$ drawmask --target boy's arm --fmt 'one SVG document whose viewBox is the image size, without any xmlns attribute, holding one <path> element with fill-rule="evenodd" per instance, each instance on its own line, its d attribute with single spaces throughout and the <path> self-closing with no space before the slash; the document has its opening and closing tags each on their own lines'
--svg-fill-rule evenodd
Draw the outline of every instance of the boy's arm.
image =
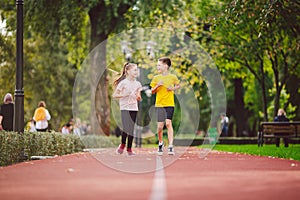
<svg viewBox="0 0 300 200">
<path fill-rule="evenodd" d="M 174 87 L 168 87 L 167 90 L 170 91 L 174 91 L 180 88 L 180 84 L 175 84 Z"/>
<path fill-rule="evenodd" d="M 159 82 L 152 88 L 151 89 L 152 94 L 156 93 L 158 88 L 163 85 L 163 82 L 161 81 Z"/>
</svg>

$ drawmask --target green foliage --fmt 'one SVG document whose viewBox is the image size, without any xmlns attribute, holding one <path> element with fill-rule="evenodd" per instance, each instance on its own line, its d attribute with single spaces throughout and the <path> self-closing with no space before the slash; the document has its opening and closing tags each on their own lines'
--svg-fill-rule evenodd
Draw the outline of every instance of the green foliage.
<svg viewBox="0 0 300 200">
<path fill-rule="evenodd" d="M 23 144 L 22 139 L 23 137 L 19 134 L 11 132 L 6 132 L 8 133 L 2 132 L 0 132 L 0 153 L 1 151 L 0 158 L 0 166 L 2 166 L 12 164 L 18 162 L 20 159 L 20 154 L 23 149 Z"/>
<path fill-rule="evenodd" d="M 86 149 L 87 148 L 102 148 L 113 147 L 117 147 L 118 144 L 119 146 L 120 140 L 121 139 L 113 136 L 108 137 L 99 135 L 85 135 L 87 136 L 83 136 L 80 138 Z"/>
<path fill-rule="evenodd" d="M 261 1 L 252 1 L 236 0 L 234 1 L 223 1 L 228 4 L 224 4 L 224 13 L 218 20 L 218 25 L 216 31 L 221 45 L 218 46 L 223 58 L 219 58 L 227 60 L 234 63 L 239 63 L 241 67 L 237 70 L 231 68 L 236 76 L 240 70 L 242 75 L 251 73 L 256 80 L 260 85 L 261 97 L 257 99 L 251 98 L 256 102 L 260 102 L 262 97 L 264 99 L 262 103 L 265 119 L 268 119 L 268 108 L 272 102 L 275 112 L 282 103 L 280 97 L 281 92 L 287 83 L 288 78 L 293 74 L 297 74 L 297 69 L 300 59 L 298 51 L 299 51 L 299 37 L 295 32 L 299 27 L 299 17 L 297 17 L 300 8 L 299 4 L 292 1 L 280 1 L 282 0 L 269 1 L 265 0 Z M 276 93 L 272 96 L 268 91 L 273 87 Z M 257 113 L 261 111 L 261 107 L 257 107 L 259 110 L 253 110 Z M 251 96 L 254 93 L 251 93 L 247 96 Z M 293 19 L 289 18 L 294 15 Z"/>
<path fill-rule="evenodd" d="M 179 49 L 185 43 L 180 39 L 180 34 L 185 34 L 199 43 L 202 47 L 215 61 L 224 79 L 229 106 L 234 112 L 234 88 L 232 84 L 232 79 L 239 78 L 243 79 L 245 105 L 251 116 L 248 122 L 254 124 L 265 115 L 270 119 L 279 106 L 287 109 L 295 119 L 299 119 L 299 84 L 295 84 L 299 79 L 300 75 L 299 60 L 299 14 L 300 6 L 297 1 L 267 0 L 256 1 L 236 0 L 206 0 L 200 1 L 178 0 L 155 1 L 117 0 L 73 0 L 69 1 L 57 0 L 41 0 L 37 1 L 24 1 L 24 68 L 25 120 L 29 120 L 32 116 L 38 101 L 45 100 L 52 116 L 51 125 L 56 130 L 72 116 L 72 88 L 74 83 L 75 75 L 81 67 L 82 62 L 91 49 L 105 39 L 126 29 L 145 27 L 167 28 L 178 33 L 176 37 L 166 42 L 163 37 L 158 43 L 166 45 L 156 55 L 168 54 L 167 49 Z M 14 93 L 15 75 L 15 57 L 16 11 L 15 1 L 2 0 L 0 11 L 0 21 L 6 24 L 5 31 L 0 34 L 0 100 L 7 92 Z M 201 75 L 194 70 L 190 61 L 193 55 L 188 54 L 185 59 L 172 57 L 177 66 L 175 72 L 191 85 L 200 104 L 201 120 L 198 127 L 206 127 L 210 119 L 210 100 L 205 81 Z M 111 60 L 118 60 L 118 63 L 111 63 L 110 68 L 120 72 L 123 60 L 115 56 L 120 54 L 119 41 L 114 41 L 107 50 L 107 60 L 109 65 Z M 143 65 L 154 61 L 140 59 L 143 52 L 138 52 L 134 56 L 143 69 L 152 69 L 154 65 Z M 87 111 L 91 109 L 87 103 L 80 109 Z M 295 77 L 294 81 L 286 82 L 291 76 Z M 82 95 L 83 101 L 90 98 Z M 91 90 L 88 84 L 85 90 Z M 109 78 L 114 79 L 115 74 Z M 136 46 L 142 41 L 137 41 Z M 87 118 L 90 113 L 86 112 Z M 191 114 L 191 118 L 196 117 Z"/>
<path fill-rule="evenodd" d="M 281 146 L 282 147 L 277 147 L 274 145 L 264 145 L 263 147 L 259 147 L 256 145 L 222 145 L 219 144 L 215 145 L 214 150 L 220 151 L 233 152 L 243 153 L 253 155 L 266 156 L 282 158 L 287 159 L 300 160 L 300 145 L 298 144 L 290 144 L 288 148 Z"/>
<path fill-rule="evenodd" d="M 21 152 L 28 156 L 28 160 L 32 156 L 47 156 L 62 155 L 69 154 L 82 151 L 84 147 L 79 137 L 72 135 L 64 135 L 60 133 L 52 132 L 36 132 L 32 133 L 26 132 L 24 134 L 20 134 L 13 132 L 0 132 L 0 166 L 6 165 L 13 164 L 20 161 L 21 157 Z"/>
</svg>

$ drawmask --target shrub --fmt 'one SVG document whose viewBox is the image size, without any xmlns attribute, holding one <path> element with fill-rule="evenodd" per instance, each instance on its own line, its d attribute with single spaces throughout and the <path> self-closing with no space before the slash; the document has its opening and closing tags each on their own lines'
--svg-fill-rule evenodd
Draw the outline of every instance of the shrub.
<svg viewBox="0 0 300 200">
<path fill-rule="evenodd" d="M 120 142 L 120 138 L 119 138 L 112 136 L 110 137 L 98 135 L 85 135 L 87 136 L 82 136 L 81 139 L 82 142 L 86 148 L 99 148 L 116 147 Z"/>
<path fill-rule="evenodd" d="M 84 147 L 79 137 L 74 135 L 64 135 L 60 133 L 54 132 L 33 132 L 35 133 L 24 132 L 23 134 L 19 134 L 14 132 L 0 132 L 0 165 L 3 166 L 13 164 L 22 160 L 22 155 L 27 155 L 29 160 L 31 156 L 48 156 L 61 155 L 73 153 L 82 151 Z"/>
</svg>

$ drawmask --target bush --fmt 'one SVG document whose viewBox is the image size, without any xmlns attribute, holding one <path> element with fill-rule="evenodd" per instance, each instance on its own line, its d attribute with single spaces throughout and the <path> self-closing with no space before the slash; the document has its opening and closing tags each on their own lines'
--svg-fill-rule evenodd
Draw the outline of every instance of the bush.
<svg viewBox="0 0 300 200">
<path fill-rule="evenodd" d="M 81 139 L 82 143 L 84 144 L 85 148 L 99 148 L 116 147 L 120 142 L 120 138 L 119 138 L 112 136 L 110 137 L 98 135 L 85 135 L 87 136 L 82 136 Z"/>
<path fill-rule="evenodd" d="M 32 156 L 48 156 L 61 155 L 73 153 L 82 151 L 84 147 L 79 137 L 74 135 L 64 135 L 60 133 L 54 132 L 37 132 L 31 133 L 27 132 L 20 134 L 13 132 L 0 132 L 0 165 L 3 166 L 13 164 L 22 160 L 22 155 L 24 154 L 28 156 L 28 160 Z"/>
</svg>

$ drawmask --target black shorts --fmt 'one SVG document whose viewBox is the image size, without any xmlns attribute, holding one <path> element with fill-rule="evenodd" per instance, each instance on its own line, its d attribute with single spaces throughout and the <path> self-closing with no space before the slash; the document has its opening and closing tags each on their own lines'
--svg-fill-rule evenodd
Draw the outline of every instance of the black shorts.
<svg viewBox="0 0 300 200">
<path fill-rule="evenodd" d="M 174 107 L 156 107 L 157 121 L 158 122 L 165 122 L 166 119 L 168 119 L 172 120 L 173 115 L 174 111 Z"/>
</svg>

